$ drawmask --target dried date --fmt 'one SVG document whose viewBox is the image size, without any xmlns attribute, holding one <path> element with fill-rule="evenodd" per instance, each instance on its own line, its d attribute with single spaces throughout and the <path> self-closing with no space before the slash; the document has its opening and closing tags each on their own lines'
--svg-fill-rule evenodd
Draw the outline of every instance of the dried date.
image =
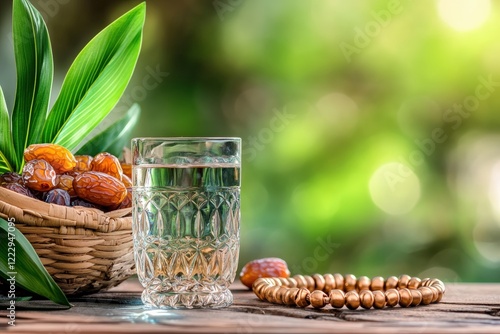
<svg viewBox="0 0 500 334">
<path fill-rule="evenodd" d="M 101 209 L 101 207 L 95 204 L 91 203 L 79 198 L 75 198 L 71 203 L 71 206 L 75 207 L 78 206 L 82 207 L 91 208 Z"/>
<path fill-rule="evenodd" d="M 3 187 L 10 190 L 23 195 L 33 198 L 35 198 L 35 197 L 30 190 L 26 187 L 20 184 L 16 183 L 5 183 L 1 185 Z"/>
<path fill-rule="evenodd" d="M 132 179 L 132 164 L 128 163 L 122 162 L 121 165 L 123 172 L 123 174 L 127 176 L 131 179 Z"/>
<path fill-rule="evenodd" d="M 285 261 L 279 258 L 263 258 L 248 262 L 242 269 L 240 276 L 240 280 L 243 284 L 249 288 L 251 288 L 253 283 L 257 278 L 264 277 L 278 277 L 287 278 L 290 276 L 290 272 Z"/>
<path fill-rule="evenodd" d="M 76 161 L 76 165 L 73 171 L 76 172 L 80 173 L 84 172 L 92 170 L 91 169 L 91 165 L 93 158 L 92 156 L 88 155 L 76 155 L 75 157 Z"/>
<path fill-rule="evenodd" d="M 62 174 L 64 175 L 59 175 L 57 178 L 57 183 L 56 188 L 59 189 L 65 190 L 72 197 L 76 197 L 76 194 L 73 188 L 73 183 L 74 177 L 70 175 L 68 175 Z"/>
<path fill-rule="evenodd" d="M 127 194 L 127 189 L 121 181 L 114 177 L 103 172 L 89 171 L 90 172 L 85 172 L 75 177 L 73 183 L 73 187 L 78 197 L 92 203 L 104 206 L 112 206 L 120 204 L 125 198 Z"/>
<path fill-rule="evenodd" d="M 52 189 L 56 186 L 56 172 L 52 166 L 46 161 L 41 159 L 36 159 L 27 162 L 23 169 L 22 177 L 25 185 L 32 190 L 39 191 L 48 191 Z"/>
<path fill-rule="evenodd" d="M 65 206 L 69 206 L 70 204 L 71 199 L 69 194 L 66 190 L 56 188 L 44 193 L 43 198 L 44 201 L 48 203 L 56 204 Z"/>
<path fill-rule="evenodd" d="M 21 184 L 22 182 L 22 177 L 20 174 L 13 172 L 9 172 L 2 174 L 0 177 L 0 184 L 14 183 L 18 183 Z"/>
<path fill-rule="evenodd" d="M 109 153 L 105 152 L 100 153 L 93 158 L 91 165 L 91 171 L 102 172 L 112 176 L 118 179 L 118 180 L 122 180 L 123 171 L 121 165 L 119 161 L 116 157 Z"/>
<path fill-rule="evenodd" d="M 114 205 L 116 206 L 109 207 L 109 210 L 117 210 L 121 209 L 130 208 L 132 207 L 132 190 L 131 188 L 127 188 L 127 194 L 125 198 L 119 205 Z"/>
<path fill-rule="evenodd" d="M 122 181 L 127 189 L 133 187 L 132 181 L 131 180 L 127 175 L 123 174 L 122 177 Z"/>
<path fill-rule="evenodd" d="M 64 147 L 56 144 L 32 144 L 25 149 L 24 154 L 24 158 L 26 162 L 42 159 L 46 161 L 53 167 L 57 174 L 61 174 L 73 170 L 76 165 L 76 159 L 70 151 Z"/>
</svg>

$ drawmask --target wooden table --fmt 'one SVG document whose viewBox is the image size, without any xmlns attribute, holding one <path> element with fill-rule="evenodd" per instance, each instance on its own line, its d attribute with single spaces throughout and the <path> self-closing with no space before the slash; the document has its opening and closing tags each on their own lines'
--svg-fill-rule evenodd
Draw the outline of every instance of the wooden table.
<svg viewBox="0 0 500 334">
<path fill-rule="evenodd" d="M 0 312 L 0 330 L 15 333 L 400 333 L 500 333 L 500 284 L 447 284 L 447 291 L 441 303 L 413 308 L 404 309 L 399 307 L 380 310 L 368 310 L 360 309 L 353 311 L 346 309 L 336 310 L 329 307 L 321 310 L 292 308 L 261 302 L 252 293 L 239 284 L 233 285 L 234 303 L 230 308 L 214 310 L 144 310 L 140 300 L 141 286 L 134 280 L 130 280 L 109 291 L 72 300 L 74 307 L 68 310 L 62 310 L 47 301 L 18 302 L 16 312 L 16 327 L 8 326 L 4 304 Z"/>
</svg>

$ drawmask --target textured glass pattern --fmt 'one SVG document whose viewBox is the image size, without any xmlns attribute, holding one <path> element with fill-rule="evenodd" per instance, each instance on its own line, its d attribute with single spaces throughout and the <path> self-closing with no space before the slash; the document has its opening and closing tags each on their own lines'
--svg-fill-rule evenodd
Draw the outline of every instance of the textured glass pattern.
<svg viewBox="0 0 500 334">
<path fill-rule="evenodd" d="M 134 253 L 139 280 L 144 287 L 141 299 L 146 306 L 165 308 L 208 308 L 225 307 L 232 304 L 233 298 L 229 288 L 235 277 L 238 263 L 239 249 L 241 162 L 241 140 L 237 138 L 136 138 L 132 141 L 133 165 L 133 219 Z"/>
<path fill-rule="evenodd" d="M 136 189 L 133 194 L 134 240 L 136 263 L 139 280 L 145 288 L 142 299 L 145 304 L 160 307 L 218 307 L 229 306 L 232 302 L 232 296 L 228 289 L 235 277 L 238 263 L 240 210 L 239 187 L 203 187 L 187 190 L 178 190 L 174 188 L 156 188 L 152 189 L 148 188 Z M 140 170 L 135 174 L 136 179 L 142 176 L 150 179 L 152 173 L 150 169 L 142 174 Z M 227 175 L 228 171 L 222 173 Z"/>
</svg>

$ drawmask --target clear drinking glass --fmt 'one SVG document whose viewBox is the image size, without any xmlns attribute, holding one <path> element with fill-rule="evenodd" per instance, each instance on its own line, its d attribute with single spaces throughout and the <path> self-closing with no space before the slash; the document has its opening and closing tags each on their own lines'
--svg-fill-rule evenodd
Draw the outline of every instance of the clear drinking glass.
<svg viewBox="0 0 500 334">
<path fill-rule="evenodd" d="M 141 299 L 146 306 L 166 308 L 194 308 L 225 307 L 232 304 L 233 298 L 228 286 L 235 280 L 239 251 L 241 138 L 188 138 L 136 138 L 132 140 L 133 166 L 133 220 L 134 254 L 139 279 L 144 288 Z"/>
</svg>

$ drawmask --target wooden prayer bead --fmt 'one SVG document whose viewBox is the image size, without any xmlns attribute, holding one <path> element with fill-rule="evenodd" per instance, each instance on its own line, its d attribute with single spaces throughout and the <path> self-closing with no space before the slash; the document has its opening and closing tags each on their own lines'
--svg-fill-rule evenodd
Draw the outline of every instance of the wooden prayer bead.
<svg viewBox="0 0 500 334">
<path fill-rule="evenodd" d="M 353 310 L 357 309 L 360 305 L 360 299 L 359 294 L 354 290 L 350 290 L 352 291 L 348 291 L 345 295 L 346 307 L 352 310 Z"/>
<path fill-rule="evenodd" d="M 439 297 L 439 289 L 435 288 L 437 287 L 428 286 L 428 288 L 432 291 L 433 295 L 433 297 L 431 303 L 435 303 Z"/>
<path fill-rule="evenodd" d="M 400 298 L 398 291 L 395 289 L 388 289 L 390 290 L 386 290 L 385 294 L 386 296 L 387 306 L 392 307 L 396 306 L 399 302 L 399 298 Z"/>
<path fill-rule="evenodd" d="M 307 284 L 306 288 L 310 291 L 316 290 L 315 289 L 315 283 L 314 279 L 310 276 L 308 275 L 304 275 L 305 281 L 306 279 Z"/>
<path fill-rule="evenodd" d="M 431 279 L 429 282 L 430 287 L 431 286 L 438 285 L 442 282 L 440 280 L 436 279 Z"/>
<path fill-rule="evenodd" d="M 295 306 L 295 301 L 299 288 L 293 287 L 294 288 L 289 288 L 287 292 L 285 294 L 283 298 L 284 304 L 290 306 Z"/>
<path fill-rule="evenodd" d="M 445 292 L 445 286 L 443 282 L 438 279 L 432 279 L 430 285 L 433 286 L 434 286 L 438 288 L 442 291 L 443 295 Z"/>
<path fill-rule="evenodd" d="M 385 282 L 385 288 L 386 292 L 388 290 L 397 288 L 398 284 L 399 281 L 397 277 L 393 276 L 389 277 L 388 277 Z"/>
<path fill-rule="evenodd" d="M 442 290 L 439 287 L 433 286 L 428 287 L 433 290 L 433 294 L 435 290 L 436 292 L 434 293 L 438 295 L 434 298 L 433 299 L 433 303 L 435 303 L 439 302 L 442 298 L 443 294 Z"/>
<path fill-rule="evenodd" d="M 369 308 L 373 307 L 374 301 L 374 296 L 372 291 L 366 289 L 361 291 L 360 291 L 359 295 L 361 308 L 362 307 L 366 309 L 371 309 Z"/>
<path fill-rule="evenodd" d="M 276 293 L 276 300 L 281 304 L 285 304 L 284 297 L 286 293 L 286 292 L 290 289 L 284 286 L 280 286 Z"/>
<path fill-rule="evenodd" d="M 356 289 L 356 285 L 357 281 L 356 276 L 355 276 L 351 274 L 348 274 L 344 276 L 344 291 L 347 292 L 351 291 Z"/>
<path fill-rule="evenodd" d="M 254 282 L 253 289 L 254 293 L 259 297 L 259 299 L 263 300 L 265 299 L 264 294 L 265 296 L 265 289 L 266 291 L 269 287 L 269 285 L 264 282 L 260 282 L 260 283 L 256 285 Z"/>
<path fill-rule="evenodd" d="M 336 273 L 332 276 L 334 276 L 335 283 L 335 287 L 336 289 L 340 289 L 344 291 L 344 279 L 343 275 L 339 274 L 340 273 Z"/>
<path fill-rule="evenodd" d="M 281 284 L 279 285 L 287 287 L 289 286 L 289 282 L 288 278 L 284 278 L 280 277 L 279 280 Z"/>
<path fill-rule="evenodd" d="M 288 283 L 286 279 L 281 277 L 277 277 L 273 278 L 278 286 L 287 285 L 287 283 Z"/>
<path fill-rule="evenodd" d="M 304 277 L 303 275 L 296 275 L 292 277 L 296 280 L 297 284 L 297 287 L 300 288 L 306 288 L 307 286 L 307 282 Z"/>
<path fill-rule="evenodd" d="M 259 282 L 258 279 L 255 283 L 254 281 L 254 291 L 261 300 L 266 300 L 266 296 L 267 292 L 268 289 L 274 286 L 274 283 L 271 283 L 271 281 L 262 279 L 263 280 Z"/>
<path fill-rule="evenodd" d="M 402 274 L 399 278 L 392 276 L 384 280 L 380 275 L 371 279 L 363 275 L 358 279 L 353 275 L 327 274 L 323 275 L 315 274 L 313 276 L 303 275 L 296 275 L 292 278 L 259 278 L 252 284 L 252 289 L 258 298 L 263 301 L 291 306 L 306 307 L 310 305 L 317 309 L 323 308 L 328 304 L 335 308 L 341 308 L 345 305 L 349 309 L 354 310 L 360 307 L 367 309 L 373 308 L 380 309 L 386 307 L 393 307 L 399 304 L 402 307 L 416 306 L 439 302 L 445 293 L 445 284 L 438 279 L 421 279 Z"/>
<path fill-rule="evenodd" d="M 370 288 L 371 280 L 366 276 L 362 276 L 357 279 L 356 288 L 358 291 L 367 290 Z"/>
<path fill-rule="evenodd" d="M 317 309 L 323 308 L 329 302 L 327 301 L 328 297 L 327 294 L 320 290 L 314 290 L 310 295 L 310 302 L 311 306 Z"/>
<path fill-rule="evenodd" d="M 258 278 L 253 282 L 253 286 L 254 286 L 260 283 L 267 282 L 263 279 L 265 278 Z"/>
<path fill-rule="evenodd" d="M 431 280 L 430 278 L 425 278 L 421 280 L 421 285 L 419 286 L 423 286 L 427 287 L 429 284 Z"/>
<path fill-rule="evenodd" d="M 371 282 L 370 288 L 372 291 L 383 290 L 384 288 L 384 278 L 380 276 L 378 276 L 373 278 L 372 277 Z"/>
<path fill-rule="evenodd" d="M 422 301 L 423 297 L 421 293 L 418 289 L 409 289 L 410 292 L 412 296 L 412 301 L 411 306 L 419 306 Z"/>
<path fill-rule="evenodd" d="M 345 304 L 345 296 L 344 292 L 340 289 L 333 289 L 335 290 L 331 290 L 329 294 L 330 302 L 331 306 L 335 308 L 342 308 Z"/>
<path fill-rule="evenodd" d="M 272 303 L 279 303 L 277 300 L 277 292 L 280 288 L 280 286 L 273 286 L 266 290 L 266 300 Z"/>
<path fill-rule="evenodd" d="M 411 278 L 410 276 L 405 274 L 406 275 L 401 275 L 399 278 L 398 287 L 399 289 L 406 288 L 407 288 L 408 283 Z"/>
<path fill-rule="evenodd" d="M 373 307 L 377 309 L 381 309 L 385 307 L 386 305 L 386 296 L 384 292 L 380 290 L 375 290 L 377 291 L 373 291 L 374 300 Z"/>
<path fill-rule="evenodd" d="M 299 307 L 305 307 L 309 305 L 310 303 L 309 297 L 310 293 L 307 289 L 303 288 L 301 288 L 297 293 L 295 300 L 295 304 Z"/>
<path fill-rule="evenodd" d="M 417 277 L 413 277 L 409 280 L 408 284 L 408 288 L 411 289 L 417 289 L 420 285 L 421 280 Z"/>
<path fill-rule="evenodd" d="M 297 287 L 297 281 L 293 278 L 291 277 L 286 280 L 288 280 L 288 284 L 286 285 L 290 288 L 294 288 Z"/>
<path fill-rule="evenodd" d="M 324 275 L 316 274 L 315 274 L 311 277 L 314 279 L 315 283 L 315 290 L 319 290 L 323 291 L 325 286 L 325 280 L 323 276 Z"/>
<path fill-rule="evenodd" d="M 433 293 L 431 289 L 428 287 L 424 286 L 417 289 L 421 292 L 422 296 L 422 303 L 423 305 L 427 305 L 431 303 L 433 298 Z"/>
<path fill-rule="evenodd" d="M 325 282 L 325 286 L 323 290 L 326 292 L 324 293 L 328 293 L 332 290 L 336 288 L 335 285 L 335 280 L 333 275 L 331 274 L 327 274 L 323 275 Z"/>
<path fill-rule="evenodd" d="M 413 300 L 412 294 L 410 290 L 407 288 L 402 288 L 398 291 L 400 296 L 399 305 L 402 307 L 406 307 L 410 306 Z"/>
</svg>

